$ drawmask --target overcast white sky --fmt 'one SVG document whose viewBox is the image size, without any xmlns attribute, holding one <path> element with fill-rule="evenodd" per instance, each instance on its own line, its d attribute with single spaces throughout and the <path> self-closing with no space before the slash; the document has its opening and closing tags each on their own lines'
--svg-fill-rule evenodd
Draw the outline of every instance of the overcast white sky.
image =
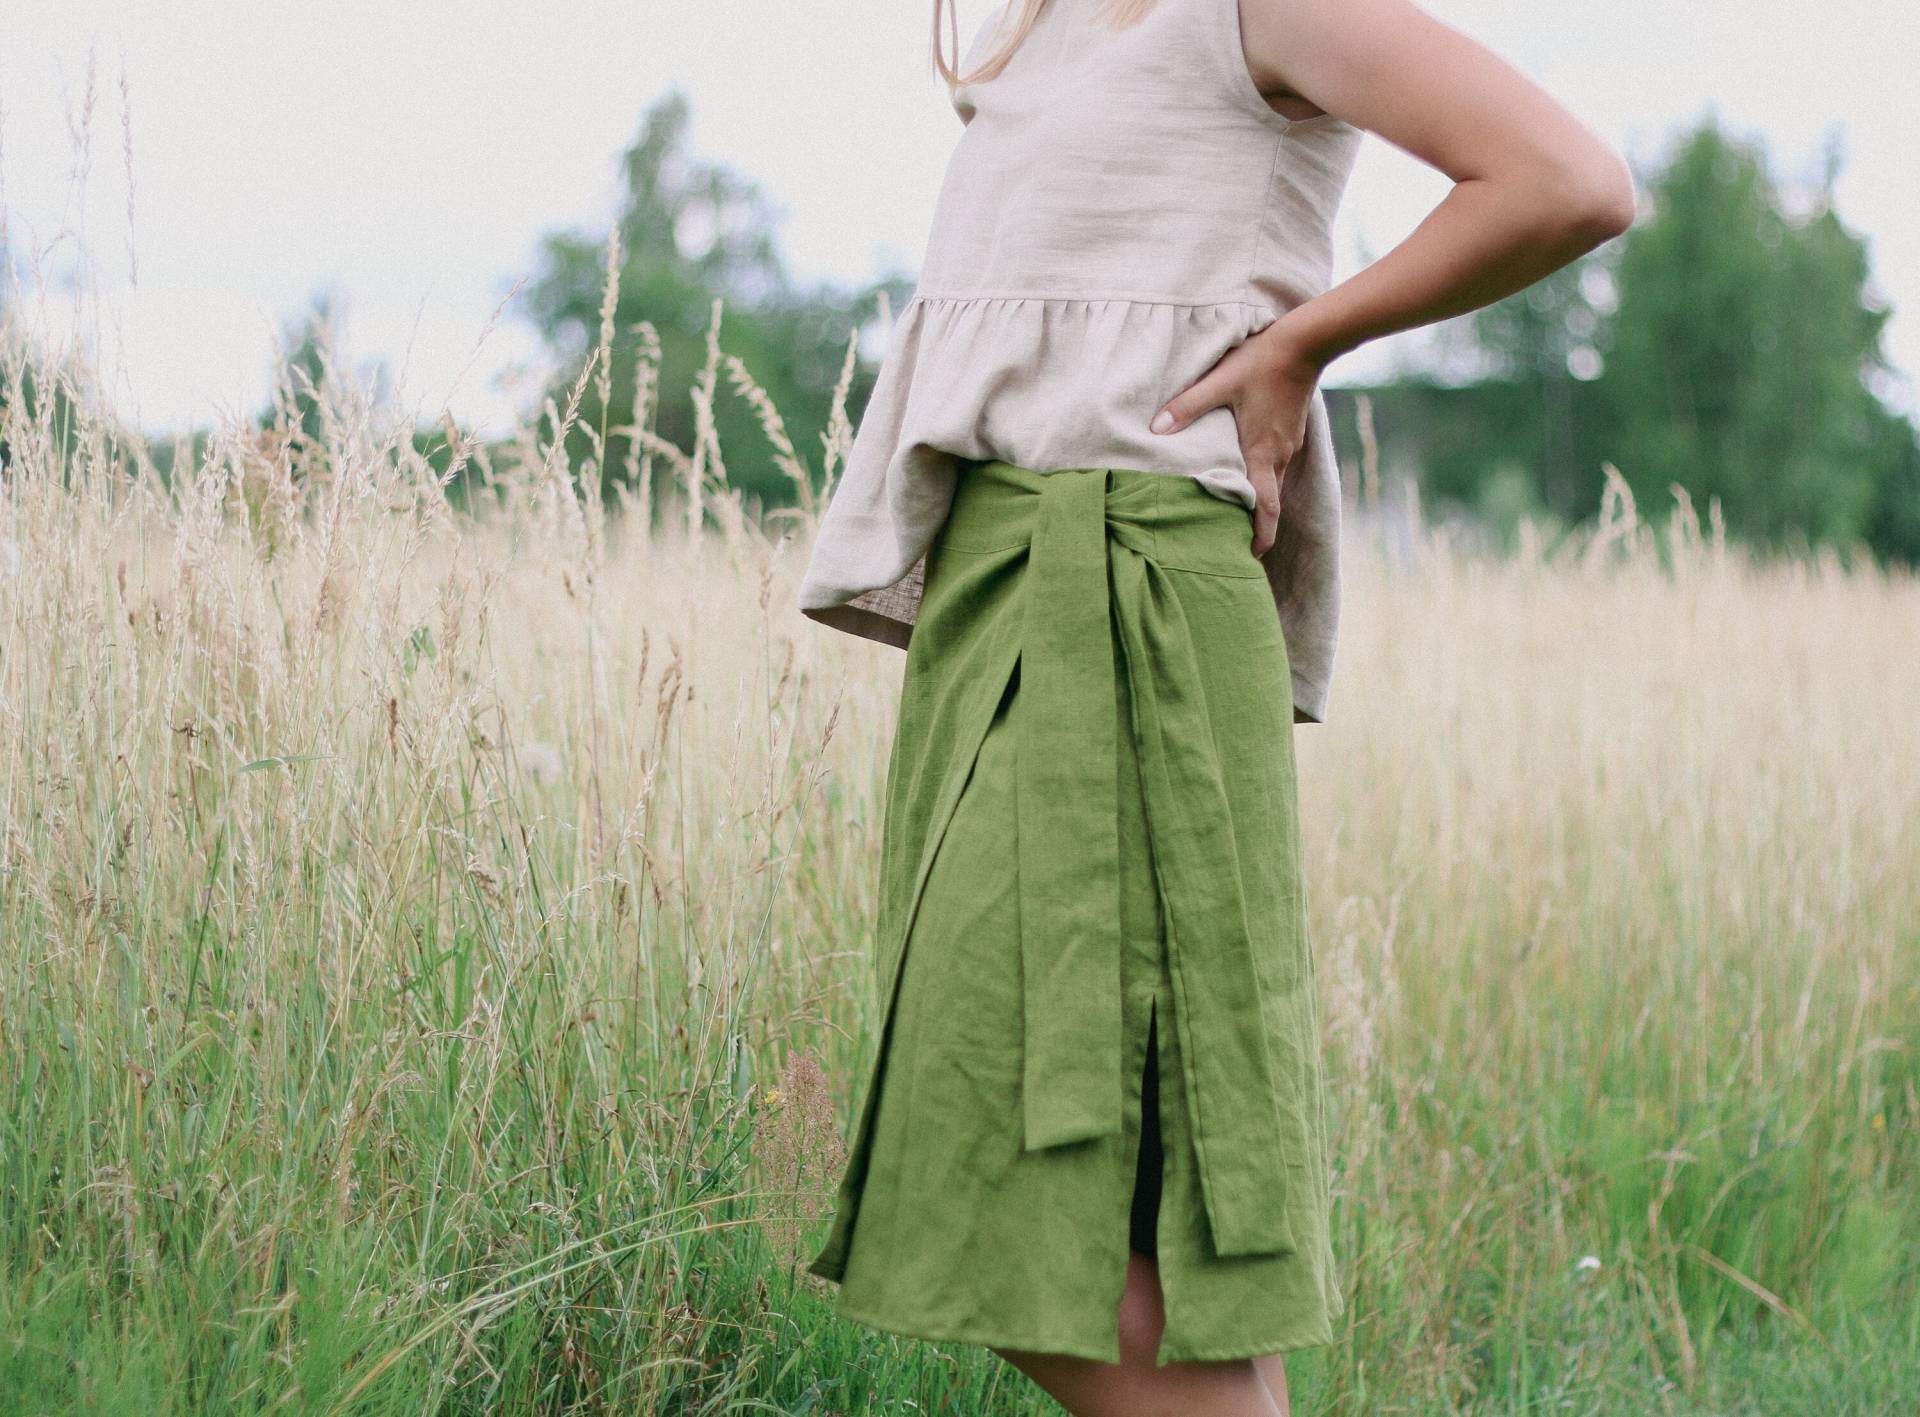
<svg viewBox="0 0 1920 1417">
<path fill-rule="evenodd" d="M 512 281 L 533 271 L 538 237 L 558 227 L 604 230 L 617 193 L 615 162 L 649 102 L 676 84 L 692 99 L 694 147 L 758 180 L 784 213 L 783 245 L 798 276 L 851 279 L 917 267 L 947 152 L 961 128 L 925 63 L 930 0 L 707 0 L 546 0 L 0 0 L 0 196 L 16 257 L 43 248 L 54 271 L 71 259 L 57 233 L 83 227 L 108 315 L 101 338 L 124 408 L 156 432 L 255 408 L 264 397 L 271 333 L 325 283 L 344 295 L 346 352 L 359 363 L 383 359 L 400 378 L 402 404 L 430 416 L 443 405 L 497 432 L 518 408 L 539 343 L 510 316 L 480 340 Z M 1911 408 L 1920 361 L 1920 127 L 1911 74 L 1920 53 L 1920 7 L 1863 0 L 1718 0 L 1429 0 L 1428 9 L 1506 55 L 1638 160 L 1651 160 L 1671 128 L 1713 107 L 1730 127 L 1766 137 L 1784 176 L 1813 173 L 1830 132 L 1844 145 L 1839 215 L 1869 238 L 1878 282 L 1896 309 L 1889 346 L 1903 376 L 1890 395 Z M 1445 192 L 1446 179 L 1369 135 L 1343 207 L 1338 278 L 1401 239 Z M 1332 366 L 1333 385 L 1419 358 L 1420 335 L 1382 339 Z M 84 101 L 89 46 L 99 67 L 89 176 L 80 199 L 70 130 Z M 119 86 L 123 65 L 131 97 L 131 241 Z M 959 0 L 963 37 L 992 7 L 991 0 Z"/>
</svg>

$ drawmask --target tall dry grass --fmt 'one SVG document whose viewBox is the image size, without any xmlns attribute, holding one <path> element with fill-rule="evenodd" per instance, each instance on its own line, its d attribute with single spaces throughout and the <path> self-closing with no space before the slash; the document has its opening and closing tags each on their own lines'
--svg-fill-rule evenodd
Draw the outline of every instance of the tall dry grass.
<svg viewBox="0 0 1920 1417">
<path fill-rule="evenodd" d="M 34 344 L 11 319 L 0 347 L 0 1092 L 0 1392 L 9 1411 L 409 1411 L 1040 1410 L 1036 1395 L 983 1356 L 884 1339 L 836 1322 L 799 1268 L 836 1161 L 821 1119 L 845 1121 L 873 1039 L 870 951 L 882 783 L 901 658 L 803 621 L 792 606 L 817 494 L 790 520 L 752 517 L 709 442 L 676 450 L 645 430 L 658 375 L 642 361 L 642 416 L 575 467 L 562 449 L 615 335 L 610 316 L 570 398 L 491 454 L 448 430 L 475 505 L 461 512 L 404 430 L 343 376 L 318 388 L 319 436 L 300 432 L 290 374 L 274 428 L 228 428 L 161 477 L 143 438 L 111 420 L 84 361 Z M 1916 1060 L 1920 1012 L 1920 584 L 1831 560 L 1761 563 L 1693 528 L 1658 537 L 1619 499 L 1581 544 L 1490 560 L 1424 532 L 1392 551 L 1356 516 L 1332 722 L 1300 731 L 1302 805 L 1337 1136 L 1338 1245 L 1348 1303 L 1340 1344 L 1299 1360 L 1300 1411 L 1909 1411 L 1920 1398 Z M 823 450 L 797 451 L 719 337 L 692 397 L 755 399 L 773 456 L 814 487 L 846 451 L 845 408 Z"/>
</svg>

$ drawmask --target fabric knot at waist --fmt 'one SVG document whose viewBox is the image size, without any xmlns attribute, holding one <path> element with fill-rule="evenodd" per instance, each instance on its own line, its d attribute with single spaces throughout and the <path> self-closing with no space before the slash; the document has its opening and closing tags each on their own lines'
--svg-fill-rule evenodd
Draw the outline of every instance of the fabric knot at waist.
<svg viewBox="0 0 1920 1417">
<path fill-rule="evenodd" d="M 1121 1134 L 1125 1109 L 1119 784 L 1120 733 L 1127 732 L 1135 753 L 1171 975 L 1184 1095 L 1215 1250 L 1222 1255 L 1284 1253 L 1294 1248 L 1283 1201 L 1289 1177 L 1262 1001 L 1265 996 L 1234 838 L 1234 822 L 1197 669 L 1197 647 L 1167 571 L 1265 580 L 1251 549 L 1252 521 L 1247 510 L 1178 475 L 1109 468 L 1034 471 L 1003 462 L 964 462 L 941 541 L 972 550 L 1025 547 L 1014 726 L 1023 1017 L 1022 1120 L 1027 1151 Z"/>
</svg>

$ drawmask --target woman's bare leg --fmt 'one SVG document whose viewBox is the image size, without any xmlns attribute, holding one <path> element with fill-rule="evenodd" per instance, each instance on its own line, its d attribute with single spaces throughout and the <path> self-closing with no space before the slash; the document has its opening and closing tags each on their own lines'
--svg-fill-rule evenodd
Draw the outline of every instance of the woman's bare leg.
<svg viewBox="0 0 1920 1417">
<path fill-rule="evenodd" d="M 1269 1391 L 1280 1417 L 1290 1417 L 1291 1407 L 1283 1356 L 1277 1353 L 1256 1357 L 1252 1361 Z"/>
<path fill-rule="evenodd" d="M 1119 1310 L 1120 1363 L 1112 1364 L 1061 1355 L 1005 1349 L 992 1350 L 1032 1379 L 1075 1417 L 1286 1417 L 1283 1373 L 1279 1379 L 1283 1396 L 1277 1402 L 1255 1361 L 1278 1365 L 1278 1357 L 1211 1362 L 1184 1362 L 1155 1367 L 1155 1357 L 1164 1325 L 1164 1310 L 1155 1261 L 1130 1251 L 1126 1284 Z"/>
</svg>

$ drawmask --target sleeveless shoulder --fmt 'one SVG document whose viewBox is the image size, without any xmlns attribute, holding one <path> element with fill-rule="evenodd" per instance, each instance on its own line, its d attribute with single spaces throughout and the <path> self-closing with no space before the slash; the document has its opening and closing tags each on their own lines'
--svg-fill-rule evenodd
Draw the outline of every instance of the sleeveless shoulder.
<svg viewBox="0 0 1920 1417">
<path fill-rule="evenodd" d="M 1290 118 L 1274 109 L 1259 92 L 1247 62 L 1238 0 L 1197 0 L 1207 32 L 1214 38 L 1220 72 L 1218 81 L 1235 102 L 1240 103 L 1277 131 L 1303 132 L 1311 128 L 1335 128 L 1357 133 L 1353 126 L 1327 112 L 1300 119 Z"/>
<path fill-rule="evenodd" d="M 1148 84 L 1191 106 L 1197 99 L 1254 115 L 1266 129 L 1285 131 L 1311 127 L 1352 128 L 1329 113 L 1296 120 L 1279 113 L 1260 95 L 1246 61 L 1238 0 L 1157 0 L 1145 16 L 1127 31 L 1113 31 L 1108 25 L 1096 0 L 1050 0 L 1013 61 L 1024 71 L 1055 69 L 1046 62 L 1021 61 L 1019 57 L 1043 31 L 1057 43 L 1065 39 L 1064 67 L 1097 70 L 1115 63 L 1136 65 Z M 978 65 L 996 48 L 1014 7 L 1010 0 L 1003 0 L 975 25 L 963 52 L 962 73 Z M 975 113 L 973 95 L 982 85 L 956 85 L 951 100 L 964 125 Z M 1143 42 L 1148 54 L 1127 54 L 1128 49 Z M 1102 44 L 1120 53 L 1103 54 Z"/>
</svg>

